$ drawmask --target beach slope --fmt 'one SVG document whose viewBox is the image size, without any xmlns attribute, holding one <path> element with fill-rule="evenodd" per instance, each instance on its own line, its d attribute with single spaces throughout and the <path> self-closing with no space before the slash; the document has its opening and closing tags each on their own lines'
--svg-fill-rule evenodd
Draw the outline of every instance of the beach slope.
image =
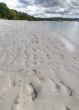
<svg viewBox="0 0 79 110">
<path fill-rule="evenodd" d="M 0 110 L 79 110 L 79 51 L 78 47 L 71 42 L 67 39 L 62 36 L 64 36 L 63 34 L 52 29 L 49 29 L 45 27 L 45 22 L 14 21 L 2 20 L 0 20 Z M 71 45 L 68 46 L 69 42 Z"/>
</svg>

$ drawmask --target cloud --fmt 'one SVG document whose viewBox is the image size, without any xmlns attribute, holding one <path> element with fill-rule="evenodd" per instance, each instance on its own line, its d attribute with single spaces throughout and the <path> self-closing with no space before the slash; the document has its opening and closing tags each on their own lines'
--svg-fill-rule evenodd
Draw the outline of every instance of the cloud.
<svg viewBox="0 0 79 110">
<path fill-rule="evenodd" d="M 18 9 L 16 10 L 23 11 L 34 16 L 47 17 L 60 16 L 71 17 L 75 16 L 73 17 L 79 17 L 78 14 L 79 16 L 79 10 L 78 12 L 79 8 L 79 0 L 0 0 L 2 2 L 8 3 L 6 4 L 11 8 Z"/>
<path fill-rule="evenodd" d="M 0 0 L 0 2 L 4 2 L 11 8 L 16 8 L 18 5 L 19 1 L 17 0 Z"/>
<path fill-rule="evenodd" d="M 0 0 L 0 2 L 2 2 L 6 3 L 9 8 L 18 10 L 19 11 L 26 12 L 26 7 L 24 7 L 24 5 L 20 2 L 18 1 L 20 0 Z"/>
<path fill-rule="evenodd" d="M 79 0 L 18 0 L 25 5 L 25 3 L 29 5 L 26 5 L 26 11 L 31 14 L 35 16 L 38 16 L 36 15 L 40 16 L 45 17 L 60 16 L 63 16 L 74 17 L 72 16 L 77 17 L 79 13 L 78 11 L 79 9 Z"/>
</svg>

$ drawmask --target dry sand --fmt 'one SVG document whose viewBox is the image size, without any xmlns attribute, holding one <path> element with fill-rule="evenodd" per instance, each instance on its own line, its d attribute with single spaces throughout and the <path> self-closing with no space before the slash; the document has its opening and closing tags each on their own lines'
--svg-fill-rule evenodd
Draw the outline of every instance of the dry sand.
<svg viewBox="0 0 79 110">
<path fill-rule="evenodd" d="M 67 39 L 65 38 L 61 41 L 58 37 L 62 36 L 63 39 L 63 34 L 57 32 L 47 28 L 43 27 L 44 23 L 42 22 L 36 22 L 20 21 L 16 21 L 0 20 L 0 110 L 79 110 L 79 48 L 75 45 L 73 44 L 68 46 L 68 45 L 70 41 L 67 42 Z M 36 92 L 37 94 L 34 93 Z"/>
</svg>

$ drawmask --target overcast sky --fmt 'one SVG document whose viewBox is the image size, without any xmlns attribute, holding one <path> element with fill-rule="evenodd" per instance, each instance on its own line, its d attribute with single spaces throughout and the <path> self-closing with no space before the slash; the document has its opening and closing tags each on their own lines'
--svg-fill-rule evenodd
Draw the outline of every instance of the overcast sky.
<svg viewBox="0 0 79 110">
<path fill-rule="evenodd" d="M 79 0 L 0 0 L 0 2 L 5 2 L 8 6 L 10 8 L 25 12 L 31 15 L 38 17 L 51 17 L 56 16 L 71 17 L 79 17 Z"/>
</svg>

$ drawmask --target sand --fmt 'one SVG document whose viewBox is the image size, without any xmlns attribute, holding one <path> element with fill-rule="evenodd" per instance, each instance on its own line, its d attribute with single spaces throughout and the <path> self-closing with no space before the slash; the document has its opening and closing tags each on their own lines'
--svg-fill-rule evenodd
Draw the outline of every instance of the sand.
<svg viewBox="0 0 79 110">
<path fill-rule="evenodd" d="M 66 38 L 63 34 L 52 29 L 46 28 L 45 25 L 46 22 L 38 22 L 20 21 L 16 21 L 0 20 L 0 110 L 79 110 L 79 47 L 77 46 Z"/>
</svg>

